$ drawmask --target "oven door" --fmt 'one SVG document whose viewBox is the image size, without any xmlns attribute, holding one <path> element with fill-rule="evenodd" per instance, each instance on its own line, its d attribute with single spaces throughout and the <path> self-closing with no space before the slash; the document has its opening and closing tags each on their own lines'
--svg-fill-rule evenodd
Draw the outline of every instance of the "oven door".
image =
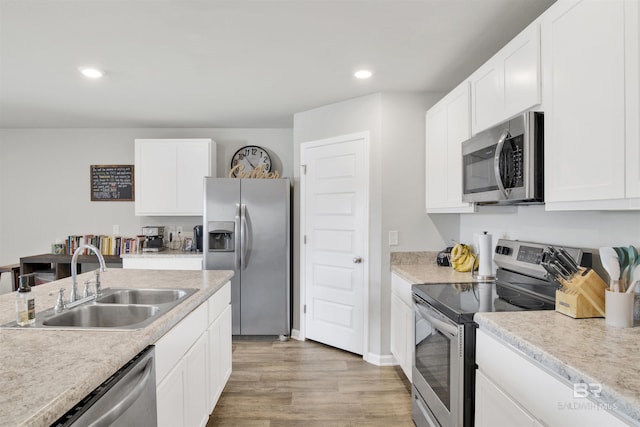
<svg viewBox="0 0 640 427">
<path fill-rule="evenodd" d="M 414 419 L 418 425 L 463 426 L 464 378 L 464 338 L 465 330 L 464 325 L 458 325 L 423 301 L 414 297 L 415 342 L 413 372 L 413 384 L 419 395 L 414 397 L 414 405 L 421 402 L 416 402 L 421 396 L 429 411 L 421 411 L 426 418 L 432 416 L 436 419 L 426 424 Z"/>
</svg>

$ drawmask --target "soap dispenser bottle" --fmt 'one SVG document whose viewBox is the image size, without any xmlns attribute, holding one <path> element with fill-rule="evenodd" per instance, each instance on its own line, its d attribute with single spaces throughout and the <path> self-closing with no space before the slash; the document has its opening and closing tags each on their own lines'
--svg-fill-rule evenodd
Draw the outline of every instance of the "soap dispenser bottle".
<svg viewBox="0 0 640 427">
<path fill-rule="evenodd" d="M 16 321 L 18 326 L 30 326 L 35 324 L 35 300 L 31 291 L 31 289 L 28 283 L 29 278 L 35 274 L 26 274 L 19 276 L 19 287 L 16 296 Z"/>
</svg>

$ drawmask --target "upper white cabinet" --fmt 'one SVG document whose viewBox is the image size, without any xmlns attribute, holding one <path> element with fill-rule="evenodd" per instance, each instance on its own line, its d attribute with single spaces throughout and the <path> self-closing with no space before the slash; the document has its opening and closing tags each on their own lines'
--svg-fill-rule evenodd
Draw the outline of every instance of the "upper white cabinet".
<svg viewBox="0 0 640 427">
<path fill-rule="evenodd" d="M 600 209 L 622 209 L 640 207 L 640 195 L 639 100 L 640 71 L 638 64 L 640 41 L 638 35 L 639 17 L 638 2 L 619 0 L 602 1 L 598 0 L 564 0 L 556 3 L 547 10 L 542 19 L 542 42 L 544 79 L 545 131 L 545 196 L 547 210 Z"/>
<path fill-rule="evenodd" d="M 540 30 L 538 22 L 534 22 L 517 36 L 475 72 L 470 76 L 471 92 L 471 101 L 472 133 L 475 134 L 514 116 L 541 103 L 540 54 Z"/>
<path fill-rule="evenodd" d="M 216 145 L 211 139 L 135 139 L 135 214 L 141 216 L 199 216 L 203 214 L 203 177 L 215 175 Z"/>
<path fill-rule="evenodd" d="M 442 99 L 427 112 L 426 117 L 426 200 L 426 212 L 431 213 L 472 212 L 474 208 L 472 204 L 462 202 L 462 167 L 461 144 L 470 137 L 469 89 L 468 82 L 465 81 Z"/>
<path fill-rule="evenodd" d="M 626 197 L 640 199 L 640 4 L 636 1 L 627 1 L 625 5 L 625 26 L 626 68 L 625 80 L 626 90 L 626 141 Z M 629 205 L 640 206 L 640 201 L 636 200 Z"/>
</svg>

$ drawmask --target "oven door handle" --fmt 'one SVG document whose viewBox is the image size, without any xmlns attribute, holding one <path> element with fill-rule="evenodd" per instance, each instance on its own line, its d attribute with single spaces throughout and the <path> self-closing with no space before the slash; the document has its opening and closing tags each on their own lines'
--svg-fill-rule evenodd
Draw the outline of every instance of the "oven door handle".
<svg viewBox="0 0 640 427">
<path fill-rule="evenodd" d="M 511 137 L 509 130 L 505 130 L 500 137 L 495 151 L 494 160 L 494 171 L 497 185 L 501 193 L 504 195 L 505 199 L 509 199 L 510 190 L 505 189 L 500 169 L 500 159 L 504 146 L 506 140 Z"/>
<path fill-rule="evenodd" d="M 425 318 L 428 321 L 437 329 L 448 334 L 452 337 L 456 337 L 458 334 L 458 328 L 449 324 L 444 321 L 437 318 L 430 314 L 427 310 L 420 306 L 421 305 L 416 304 L 415 306 L 419 313 L 421 317 Z"/>
</svg>

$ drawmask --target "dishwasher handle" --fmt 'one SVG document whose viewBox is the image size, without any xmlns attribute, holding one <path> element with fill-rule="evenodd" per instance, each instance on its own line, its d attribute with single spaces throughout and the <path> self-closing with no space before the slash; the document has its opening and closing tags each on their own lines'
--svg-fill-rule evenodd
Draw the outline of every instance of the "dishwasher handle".
<svg viewBox="0 0 640 427">
<path fill-rule="evenodd" d="M 135 384 L 120 401 L 116 403 L 106 412 L 98 417 L 96 420 L 89 424 L 89 427 L 104 427 L 109 426 L 118 418 L 132 406 L 134 402 L 138 399 L 147 386 L 149 381 L 151 380 L 154 367 L 153 359 L 149 358 L 146 363 L 143 372 L 130 380 L 129 382 L 135 382 Z M 139 379 L 134 379 L 139 377 Z"/>
</svg>

